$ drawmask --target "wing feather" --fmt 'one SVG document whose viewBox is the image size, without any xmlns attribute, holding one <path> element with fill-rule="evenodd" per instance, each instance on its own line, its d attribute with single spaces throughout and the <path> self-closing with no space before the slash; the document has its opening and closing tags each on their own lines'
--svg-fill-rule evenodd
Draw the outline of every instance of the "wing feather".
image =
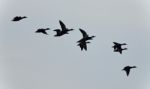
<svg viewBox="0 0 150 89">
<path fill-rule="evenodd" d="M 60 25 L 62 29 L 62 30 L 66 30 L 66 27 L 64 23 L 60 20 L 59 21 Z"/>
<path fill-rule="evenodd" d="M 83 29 L 79 29 L 83 36 L 84 37 L 88 37 L 88 35 Z"/>
</svg>

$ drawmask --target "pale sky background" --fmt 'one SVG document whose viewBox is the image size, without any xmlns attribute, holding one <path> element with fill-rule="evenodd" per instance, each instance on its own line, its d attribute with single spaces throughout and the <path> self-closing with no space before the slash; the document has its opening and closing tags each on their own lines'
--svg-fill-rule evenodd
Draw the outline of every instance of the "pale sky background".
<svg viewBox="0 0 150 89">
<path fill-rule="evenodd" d="M 0 0 L 0 89 L 150 89 L 150 43 L 150 0 Z M 95 35 L 96 37 L 91 42 L 91 44 L 88 44 L 88 51 L 81 51 L 76 42 L 82 37 L 81 33 L 79 32 L 79 28 L 83 29 L 90 35 Z M 65 23 L 68 28 L 72 28 L 77 29 L 68 34 L 63 36 L 59 38 L 54 37 L 55 32 L 51 31 L 60 27 L 58 21 L 61 20 Z M 128 50 L 123 52 L 123 56 L 118 53 L 114 53 L 111 47 L 113 45 L 113 41 L 124 43 L 124 42 L 128 44 L 127 46 Z M 129 65 L 139 67 L 132 70 L 128 78 L 125 73 L 126 72 L 121 71 L 123 67 Z M 38 34 L 34 33 L 38 28 L 46 28 L 48 27 L 52 30 L 48 31 L 49 35 Z M 14 22 L 10 21 L 16 16 L 27 16 L 28 18 L 23 20 L 19 22 Z"/>
</svg>

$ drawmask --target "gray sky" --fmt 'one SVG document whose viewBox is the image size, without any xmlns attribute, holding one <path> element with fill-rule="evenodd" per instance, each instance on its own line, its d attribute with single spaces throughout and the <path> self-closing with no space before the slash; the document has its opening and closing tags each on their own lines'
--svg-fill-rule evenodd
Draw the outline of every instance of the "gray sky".
<svg viewBox="0 0 150 89">
<path fill-rule="evenodd" d="M 150 32 L 150 13 L 149 8 L 150 2 L 147 0 L 0 0 L 0 45 L 0 89 L 150 89 L 150 69 L 150 40 L 149 36 Z M 80 49 L 77 45 L 76 41 L 78 41 L 82 36 L 78 29 L 80 28 L 84 29 L 89 35 L 95 35 L 96 37 L 91 42 L 91 44 L 88 44 L 88 51 L 80 51 Z M 72 28 L 77 29 L 69 34 L 62 37 L 58 38 L 53 37 L 54 34 L 53 29 L 60 28 L 58 21 L 61 20 L 66 24 L 68 28 Z M 123 56 L 118 53 L 114 53 L 111 47 L 113 45 L 113 41 L 121 42 L 122 43 L 126 42 L 127 44 L 128 50 L 123 52 Z M 122 68 L 128 65 L 135 65 L 139 68 L 132 70 L 130 76 L 127 78 L 125 72 L 121 71 Z M 48 27 L 52 30 L 47 32 L 51 35 L 36 34 L 34 32 L 39 28 L 47 28 Z M 27 16 L 28 18 L 23 20 L 19 22 L 11 22 L 12 18 L 16 16 Z"/>
</svg>

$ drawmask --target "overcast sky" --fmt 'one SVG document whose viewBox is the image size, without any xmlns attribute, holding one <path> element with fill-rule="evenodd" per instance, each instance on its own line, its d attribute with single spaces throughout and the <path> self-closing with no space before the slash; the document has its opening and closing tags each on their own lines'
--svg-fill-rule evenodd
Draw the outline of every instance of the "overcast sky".
<svg viewBox="0 0 150 89">
<path fill-rule="evenodd" d="M 150 54 L 150 8 L 150 4 L 149 0 L 0 0 L 0 69 L 0 89 L 150 89 Z M 81 51 L 76 42 L 83 36 L 78 29 L 80 28 L 84 29 L 89 35 L 93 35 L 97 36 L 88 45 L 88 51 Z M 68 28 L 74 28 L 75 30 L 66 35 L 58 38 L 54 37 L 55 32 L 51 31 L 60 27 L 59 20 L 61 20 L 65 23 Z M 114 53 L 112 47 L 114 41 L 124 43 L 124 42 L 128 44 L 126 47 L 129 49 L 125 52 L 124 50 L 122 56 L 118 53 Z M 132 70 L 128 78 L 124 71 L 120 71 L 127 65 L 133 66 L 137 66 L 138 68 Z M 39 28 L 50 28 L 49 35 L 40 34 L 36 34 L 35 31 Z M 28 18 L 23 20 L 19 22 L 14 22 L 10 21 L 16 16 L 27 16 Z"/>
</svg>

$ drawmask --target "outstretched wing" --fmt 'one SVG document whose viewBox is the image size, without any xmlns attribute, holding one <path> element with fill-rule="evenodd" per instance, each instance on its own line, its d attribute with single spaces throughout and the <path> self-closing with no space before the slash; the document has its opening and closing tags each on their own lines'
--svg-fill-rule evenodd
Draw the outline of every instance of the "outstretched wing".
<svg viewBox="0 0 150 89">
<path fill-rule="evenodd" d="M 130 70 L 126 70 L 125 73 L 126 71 L 127 76 L 129 76 Z"/>
<path fill-rule="evenodd" d="M 62 29 L 62 30 L 66 30 L 66 27 L 64 23 L 60 20 L 59 21 L 60 25 Z"/>
<path fill-rule="evenodd" d="M 88 35 L 84 30 L 80 29 L 79 29 L 83 36 L 84 37 L 88 37 Z"/>
<path fill-rule="evenodd" d="M 82 52 L 83 48 L 83 45 L 80 43 L 77 45 L 80 46 Z"/>
<path fill-rule="evenodd" d="M 137 66 L 133 66 L 132 68 L 137 68 Z"/>
<path fill-rule="evenodd" d="M 118 45 L 120 44 L 116 42 L 112 42 L 116 45 Z"/>
<path fill-rule="evenodd" d="M 77 45 L 80 46 L 82 52 L 83 49 L 87 51 L 87 47 L 86 43 L 81 42 Z"/>
<path fill-rule="evenodd" d="M 122 49 L 118 49 L 119 53 L 122 54 Z"/>
<path fill-rule="evenodd" d="M 85 42 L 84 46 L 83 46 L 86 51 L 87 51 L 87 44 Z"/>
</svg>

